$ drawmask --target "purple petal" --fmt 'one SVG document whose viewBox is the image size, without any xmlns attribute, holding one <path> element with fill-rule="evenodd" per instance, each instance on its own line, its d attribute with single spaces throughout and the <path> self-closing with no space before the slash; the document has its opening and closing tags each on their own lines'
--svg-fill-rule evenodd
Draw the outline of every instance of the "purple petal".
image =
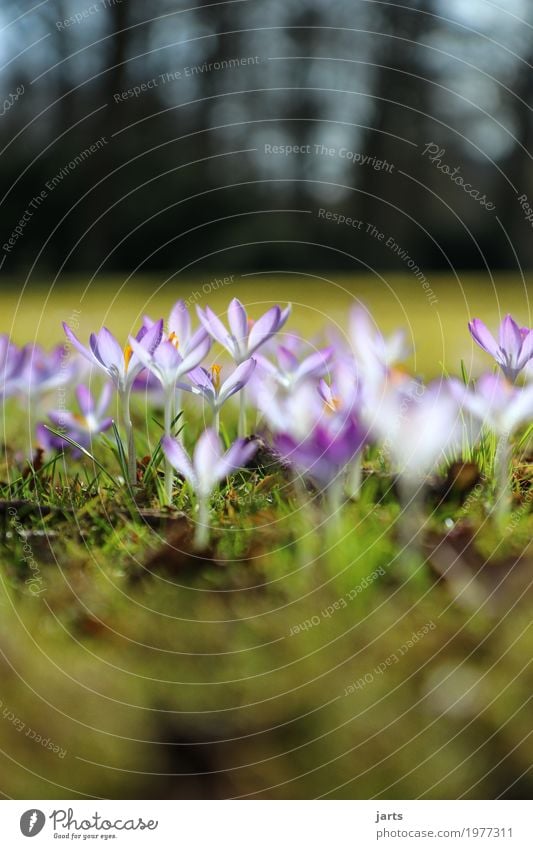
<svg viewBox="0 0 533 849">
<path fill-rule="evenodd" d="M 169 318 L 168 327 L 169 334 L 174 333 L 180 345 L 185 345 L 190 338 L 191 330 L 191 321 L 189 312 L 183 300 L 178 300 L 171 310 Z"/>
<path fill-rule="evenodd" d="M 113 420 L 111 417 L 108 417 L 103 419 L 98 423 L 97 428 L 97 433 L 102 433 L 108 430 L 112 426 Z"/>
<path fill-rule="evenodd" d="M 63 328 L 68 340 L 83 357 L 99 367 L 101 367 L 101 364 L 93 351 L 83 345 L 76 336 L 67 324 L 63 322 Z"/>
<path fill-rule="evenodd" d="M 221 404 L 234 394 L 242 389 L 249 381 L 256 367 L 256 362 L 253 358 L 240 364 L 222 385 L 219 395 L 219 401 Z"/>
<path fill-rule="evenodd" d="M 299 380 L 305 377 L 314 377 L 312 378 L 322 377 L 327 370 L 329 362 L 333 354 L 333 348 L 331 347 L 312 354 L 302 361 L 296 372 L 295 378 Z"/>
<path fill-rule="evenodd" d="M 197 442 L 194 450 L 193 461 L 194 468 L 198 482 L 198 487 L 202 494 L 206 495 L 210 493 L 216 480 L 214 476 L 214 472 L 221 457 L 221 445 L 219 437 L 213 428 L 208 428 L 202 433 Z"/>
<path fill-rule="evenodd" d="M 522 336 L 520 328 L 508 313 L 500 324 L 499 335 L 499 343 L 501 348 L 514 360 L 519 356 L 521 345 L 522 347 Z"/>
<path fill-rule="evenodd" d="M 248 334 L 248 323 L 247 314 L 242 304 L 237 298 L 233 298 L 228 308 L 228 319 L 231 332 L 238 342 L 244 340 Z"/>
<path fill-rule="evenodd" d="M 226 453 L 219 461 L 214 471 L 218 480 L 221 480 L 235 470 L 245 466 L 257 451 L 257 443 L 254 441 L 248 441 L 243 439 L 239 439 L 232 445 Z"/>
<path fill-rule="evenodd" d="M 277 305 L 269 310 L 254 323 L 250 331 L 248 339 L 248 351 L 249 355 L 253 354 L 258 348 L 274 335 L 279 328 L 280 324 L 280 309 Z"/>
<path fill-rule="evenodd" d="M 299 361 L 292 351 L 285 347 L 280 345 L 277 350 L 277 358 L 281 369 L 285 372 L 291 373 L 296 371 L 299 365 Z"/>
<path fill-rule="evenodd" d="M 209 336 L 205 328 L 201 325 L 202 326 L 198 327 L 184 347 L 187 352 L 191 351 L 192 349 L 197 347 L 205 338 Z"/>
<path fill-rule="evenodd" d="M 116 369 L 121 375 L 124 371 L 125 363 L 124 353 L 122 348 L 116 339 L 107 328 L 103 327 L 96 336 L 96 345 L 95 352 L 104 366 L 109 369 Z"/>
<path fill-rule="evenodd" d="M 81 384 L 76 389 L 76 397 L 80 411 L 85 418 L 94 411 L 95 406 L 92 394 L 87 386 Z"/>
<path fill-rule="evenodd" d="M 164 436 L 161 441 L 162 450 L 165 455 L 175 470 L 185 478 L 196 490 L 197 486 L 197 479 L 191 461 L 181 443 L 169 436 Z"/>
<path fill-rule="evenodd" d="M 281 311 L 277 330 L 279 330 L 284 326 L 291 314 L 292 310 L 292 304 L 288 304 L 286 308 Z"/>
<path fill-rule="evenodd" d="M 97 418 L 101 417 L 107 408 L 111 400 L 113 394 L 114 388 L 112 382 L 106 382 L 103 387 L 98 402 L 96 409 L 96 414 Z"/>
<path fill-rule="evenodd" d="M 526 332 L 526 334 L 522 333 L 522 345 L 519 358 L 517 364 L 517 368 L 521 370 L 529 361 L 533 356 L 533 329 Z"/>
<path fill-rule="evenodd" d="M 211 345 L 211 340 L 208 335 L 205 335 L 201 342 L 194 348 L 190 349 L 190 350 L 183 359 L 182 366 L 180 370 L 181 374 L 183 375 L 195 368 L 202 362 L 209 352 Z"/>
<path fill-rule="evenodd" d="M 183 359 L 179 352 L 170 341 L 163 341 L 156 349 L 152 356 L 153 362 L 160 366 L 162 371 L 167 372 L 173 369 L 176 369 L 183 364 Z"/>
<path fill-rule="evenodd" d="M 189 380 L 196 386 L 206 389 L 213 390 L 213 384 L 211 374 L 205 369 L 201 367 L 198 367 L 191 370 L 188 374 Z"/>
<path fill-rule="evenodd" d="M 151 328 L 146 329 L 140 341 L 141 346 L 150 353 L 154 353 L 155 350 L 161 342 L 163 333 L 163 319 L 161 319 L 154 323 Z"/>
<path fill-rule="evenodd" d="M 145 349 L 143 345 L 134 337 L 130 336 L 129 339 L 129 343 L 133 352 L 129 366 L 129 371 L 133 368 L 139 368 L 139 366 L 146 368 L 153 373 L 154 367 L 154 361 L 153 357 L 149 351 Z"/>
<path fill-rule="evenodd" d="M 499 347 L 496 341 L 484 323 L 479 319 L 473 319 L 468 326 L 471 334 L 474 339 L 481 348 L 494 357 L 497 357 L 499 353 Z"/>
<path fill-rule="evenodd" d="M 229 339 L 229 335 L 227 330 L 221 321 L 208 306 L 204 312 L 198 305 L 197 308 L 197 314 L 202 324 L 208 333 L 222 345 L 233 353 L 231 346 L 228 347 Z"/>
</svg>

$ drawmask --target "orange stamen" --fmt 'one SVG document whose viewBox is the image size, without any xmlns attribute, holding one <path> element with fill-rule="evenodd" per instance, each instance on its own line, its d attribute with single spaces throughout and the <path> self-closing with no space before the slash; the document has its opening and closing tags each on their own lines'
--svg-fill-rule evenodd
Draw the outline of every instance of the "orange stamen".
<svg viewBox="0 0 533 849">
<path fill-rule="evenodd" d="M 131 358 L 133 354 L 133 350 L 131 346 L 127 344 L 124 349 L 125 370 L 127 371 Z"/>
<path fill-rule="evenodd" d="M 168 340 L 177 350 L 179 347 L 179 341 L 175 333 L 176 332 L 171 332 L 168 338 Z"/>
<path fill-rule="evenodd" d="M 214 363 L 211 369 L 211 374 L 212 380 L 214 387 L 217 392 L 220 388 L 221 379 L 220 375 L 222 367 L 220 364 Z"/>
</svg>

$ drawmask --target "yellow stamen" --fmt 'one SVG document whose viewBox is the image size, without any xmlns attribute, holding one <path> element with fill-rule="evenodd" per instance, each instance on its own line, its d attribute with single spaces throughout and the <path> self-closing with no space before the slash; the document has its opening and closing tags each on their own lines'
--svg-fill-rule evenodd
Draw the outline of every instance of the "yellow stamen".
<svg viewBox="0 0 533 849">
<path fill-rule="evenodd" d="M 133 354 L 133 350 L 131 346 L 127 344 L 124 349 L 124 353 L 125 369 L 127 371 L 131 358 Z"/>
<path fill-rule="evenodd" d="M 177 350 L 179 347 L 179 341 L 175 333 L 176 332 L 171 332 L 168 338 L 168 340 Z"/>
<path fill-rule="evenodd" d="M 331 400 L 327 401 L 324 406 L 326 412 L 335 412 L 341 409 L 342 403 L 341 399 L 335 396 L 332 396 Z"/>
<path fill-rule="evenodd" d="M 222 367 L 220 364 L 214 363 L 211 369 L 211 375 L 214 388 L 217 392 L 220 388 L 221 379 L 220 375 Z"/>
</svg>

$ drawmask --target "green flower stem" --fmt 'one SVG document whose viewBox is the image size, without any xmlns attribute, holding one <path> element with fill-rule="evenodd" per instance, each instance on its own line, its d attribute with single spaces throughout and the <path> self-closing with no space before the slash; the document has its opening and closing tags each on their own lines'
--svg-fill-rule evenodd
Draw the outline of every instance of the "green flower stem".
<svg viewBox="0 0 533 849">
<path fill-rule="evenodd" d="M 130 485 L 135 486 L 137 482 L 137 470 L 135 448 L 134 432 L 131 419 L 130 404 L 131 387 L 120 393 L 120 399 L 125 430 L 126 432 L 127 454 L 127 464 L 128 476 Z"/>
<path fill-rule="evenodd" d="M 493 514 L 497 522 L 500 526 L 504 524 L 509 515 L 511 503 L 511 461 L 512 455 L 511 446 L 508 433 L 500 434 L 496 450 L 494 462 L 494 469 L 496 486 L 495 493 L 495 501 L 493 509 Z"/>
<path fill-rule="evenodd" d="M 172 436 L 171 431 L 172 421 L 174 417 L 174 390 L 172 388 L 165 393 L 164 422 L 164 428 L 165 436 Z M 174 471 L 170 461 L 165 456 L 164 473 L 165 476 L 164 481 L 165 503 L 168 507 L 172 502 L 172 494 Z"/>
<path fill-rule="evenodd" d="M 349 498 L 356 500 L 360 497 L 362 482 L 362 451 L 355 458 L 349 466 L 346 484 L 346 493 Z"/>
<path fill-rule="evenodd" d="M 238 436 L 243 439 L 247 434 L 247 428 L 246 405 L 245 391 L 243 387 L 240 392 L 240 408 L 239 413 Z"/>
<path fill-rule="evenodd" d="M 210 522 L 209 499 L 204 497 L 199 497 L 198 504 L 198 515 L 194 540 L 194 547 L 198 550 L 202 550 L 206 548 L 209 542 L 210 532 Z"/>
</svg>

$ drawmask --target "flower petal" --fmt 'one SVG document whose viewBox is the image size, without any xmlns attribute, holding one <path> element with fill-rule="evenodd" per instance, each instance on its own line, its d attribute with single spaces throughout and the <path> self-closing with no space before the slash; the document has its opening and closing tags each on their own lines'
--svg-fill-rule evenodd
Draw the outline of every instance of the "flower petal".
<svg viewBox="0 0 533 849">
<path fill-rule="evenodd" d="M 197 479 L 190 459 L 181 443 L 177 440 L 169 436 L 164 436 L 161 441 L 161 444 L 163 452 L 175 470 L 180 474 L 192 485 L 195 490 L 197 489 Z"/>
<path fill-rule="evenodd" d="M 231 396 L 242 389 L 250 379 L 256 367 L 256 361 L 252 358 L 239 365 L 221 386 L 218 400 L 220 406 Z"/>
<path fill-rule="evenodd" d="M 248 355 L 252 355 L 255 351 L 276 333 L 280 326 L 280 318 L 281 314 L 279 306 L 274 306 L 259 318 L 253 325 L 250 331 L 248 339 Z"/>
<path fill-rule="evenodd" d="M 221 480 L 237 469 L 245 466 L 257 451 L 257 444 L 254 440 L 238 439 L 219 460 L 214 470 L 217 480 Z"/>
<path fill-rule="evenodd" d="M 84 346 L 78 339 L 74 333 L 67 324 L 63 321 L 63 328 L 68 340 L 85 359 L 101 368 L 102 364 L 97 358 L 92 350 Z"/>
<path fill-rule="evenodd" d="M 499 350 L 498 344 L 486 326 L 481 320 L 476 318 L 469 322 L 468 326 L 471 334 L 474 339 L 481 348 L 494 357 L 498 356 Z"/>
<path fill-rule="evenodd" d="M 231 332 L 238 342 L 240 342 L 248 337 L 248 320 L 246 311 L 241 303 L 237 298 L 233 298 L 228 307 L 228 319 Z"/>
<path fill-rule="evenodd" d="M 182 376 L 198 366 L 202 362 L 209 352 L 211 345 L 211 338 L 206 334 L 201 341 L 196 347 L 191 349 L 184 357 L 180 369 L 180 376 Z"/>
<path fill-rule="evenodd" d="M 198 490 L 201 495 L 208 496 L 211 492 L 217 482 L 215 471 L 220 460 L 221 456 L 221 445 L 219 437 L 213 428 L 208 428 L 201 435 L 196 444 L 193 457 L 193 464 L 198 484 Z"/>
<path fill-rule="evenodd" d="M 294 380 L 300 380 L 305 377 L 312 378 L 322 377 L 327 372 L 328 364 L 332 357 L 334 350 L 332 346 L 314 353 L 304 359 L 298 368 L 294 376 Z"/>
<path fill-rule="evenodd" d="M 174 333 L 180 346 L 186 345 L 191 336 L 191 321 L 189 312 L 183 300 L 178 300 L 173 306 L 169 316 L 168 327 L 169 334 Z"/>
<path fill-rule="evenodd" d="M 95 352 L 102 363 L 107 369 L 116 369 L 121 376 L 125 370 L 125 361 L 123 349 L 113 335 L 107 328 L 103 327 L 96 336 L 96 345 Z"/>
<path fill-rule="evenodd" d="M 95 407 L 94 400 L 92 394 L 87 386 L 81 384 L 76 389 L 75 393 L 80 411 L 85 418 L 94 411 Z"/>
<path fill-rule="evenodd" d="M 511 357 L 514 364 L 519 355 L 522 344 L 522 335 L 519 326 L 508 313 L 500 324 L 499 333 L 499 341 L 500 347 Z"/>
<path fill-rule="evenodd" d="M 208 306 L 204 311 L 197 305 L 197 313 L 200 320 L 207 332 L 233 355 L 234 351 L 228 331 L 222 322 Z"/>
<path fill-rule="evenodd" d="M 296 372 L 300 363 L 294 353 L 284 346 L 280 345 L 277 349 L 277 357 L 280 367 L 284 372 L 289 373 Z"/>
<path fill-rule="evenodd" d="M 524 334 L 522 331 L 522 345 L 519 358 L 517 364 L 517 368 L 522 369 L 533 357 L 533 329 L 529 330 Z"/>
</svg>

